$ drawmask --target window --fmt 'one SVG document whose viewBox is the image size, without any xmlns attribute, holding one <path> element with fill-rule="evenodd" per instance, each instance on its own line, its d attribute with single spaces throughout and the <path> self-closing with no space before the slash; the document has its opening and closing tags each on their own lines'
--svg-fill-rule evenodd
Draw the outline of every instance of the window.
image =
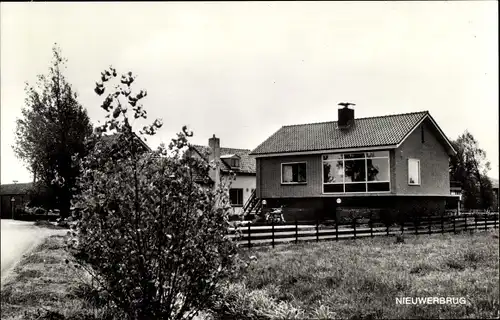
<svg viewBox="0 0 500 320">
<path fill-rule="evenodd" d="M 232 206 L 243 206 L 243 189 L 230 189 L 229 191 L 229 195 L 230 201 Z"/>
<path fill-rule="evenodd" d="M 306 164 L 305 162 L 303 163 L 292 163 L 282 164 L 282 183 L 290 183 L 288 184 L 297 183 L 306 183 Z"/>
<path fill-rule="evenodd" d="M 389 151 L 376 151 L 372 152 L 343 154 L 333 154 L 323 155 L 323 193 L 344 193 L 367 192 L 385 192 L 390 191 Z"/>
<path fill-rule="evenodd" d="M 232 158 L 231 160 L 230 158 L 230 165 L 232 168 L 236 168 L 240 166 L 240 160 L 236 158 Z"/>
<path fill-rule="evenodd" d="M 420 185 L 420 161 L 417 159 L 408 159 L 408 184 L 411 185 Z"/>
</svg>

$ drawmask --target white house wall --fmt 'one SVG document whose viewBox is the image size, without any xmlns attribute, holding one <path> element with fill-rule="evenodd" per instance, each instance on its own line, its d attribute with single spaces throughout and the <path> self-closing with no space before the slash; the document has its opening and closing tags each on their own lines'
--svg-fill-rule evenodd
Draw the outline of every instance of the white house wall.
<svg viewBox="0 0 500 320">
<path fill-rule="evenodd" d="M 236 179 L 232 181 L 231 186 L 230 188 L 239 189 L 243 189 L 243 204 L 245 204 L 248 200 L 251 195 L 252 191 L 256 188 L 256 177 L 254 176 L 236 176 Z M 233 207 L 234 213 L 237 214 L 241 213 L 242 209 L 241 207 Z"/>
</svg>

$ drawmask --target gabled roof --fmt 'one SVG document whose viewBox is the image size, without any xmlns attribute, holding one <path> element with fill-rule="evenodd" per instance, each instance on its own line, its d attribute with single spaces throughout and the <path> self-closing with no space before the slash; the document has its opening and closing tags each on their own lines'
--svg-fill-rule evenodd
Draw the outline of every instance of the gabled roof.
<svg viewBox="0 0 500 320">
<path fill-rule="evenodd" d="M 0 187 L 0 195 L 18 195 L 27 194 L 29 189 L 31 188 L 33 184 L 31 183 L 18 183 L 14 184 L 2 184 Z"/>
<path fill-rule="evenodd" d="M 427 111 L 355 119 L 353 126 L 345 130 L 337 128 L 337 121 L 284 126 L 253 150 L 250 154 L 258 156 L 267 156 L 300 152 L 322 151 L 344 149 L 351 149 L 375 147 L 397 148 L 420 123 L 427 119 L 434 125 L 450 155 L 455 153 L 449 141 Z"/>
<path fill-rule="evenodd" d="M 102 135 L 101 137 L 106 145 L 110 146 L 117 140 L 119 135 L 115 133 L 107 135 Z M 152 150 L 134 131 L 133 133 L 135 138 L 139 143 L 141 145 L 148 151 L 151 152 Z"/>
<path fill-rule="evenodd" d="M 246 149 L 242 149 L 228 148 L 221 147 L 219 152 L 223 155 L 236 155 L 240 157 L 240 168 L 238 172 L 243 173 L 247 173 L 256 174 L 256 166 L 255 159 L 249 155 L 251 150 Z M 207 154 L 211 152 L 209 146 L 191 145 L 200 155 Z M 228 172 L 232 169 L 227 163 L 221 160 L 219 163 L 220 164 L 221 172 Z"/>
<path fill-rule="evenodd" d="M 221 159 L 225 159 L 238 158 L 242 158 L 237 154 L 224 154 L 220 156 Z"/>
</svg>

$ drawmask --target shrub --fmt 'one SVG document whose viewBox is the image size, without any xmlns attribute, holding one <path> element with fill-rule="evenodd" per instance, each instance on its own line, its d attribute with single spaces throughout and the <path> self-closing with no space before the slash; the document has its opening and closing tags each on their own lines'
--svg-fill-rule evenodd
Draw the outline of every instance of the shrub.
<svg viewBox="0 0 500 320">
<path fill-rule="evenodd" d="M 188 138 L 193 135 L 184 127 L 167 149 L 163 144 L 155 151 L 147 153 L 137 140 L 126 115 L 127 105 L 133 110 L 135 118 L 146 118 L 146 114 L 138 101 L 146 96 L 145 90 L 134 96 L 130 91 L 130 86 L 135 78 L 129 73 L 121 77 L 121 83 L 126 86 L 119 87 L 106 98 L 102 106 L 108 113 L 106 123 L 97 129 L 92 143 L 95 147 L 88 157 L 80 161 L 84 173 L 78 183 L 82 193 L 76 197 L 73 208 L 76 221 L 74 236 L 68 243 L 76 261 L 91 272 L 96 280 L 108 294 L 114 305 L 131 319 L 189 319 L 208 306 L 213 300 L 217 282 L 231 271 L 235 245 L 227 236 L 229 205 L 227 186 L 223 183 L 217 188 L 208 188 L 195 182 L 200 177 L 207 182 L 212 166 L 201 158 L 187 156 L 183 151 L 189 147 Z M 110 150 L 103 143 L 102 134 L 115 129 L 117 137 Z M 157 119 L 152 125 L 144 127 L 141 133 L 152 135 L 162 124 Z M 111 68 L 101 75 L 104 83 L 116 76 L 116 70 Z M 96 93 L 101 94 L 105 91 L 103 83 L 97 83 Z"/>
<path fill-rule="evenodd" d="M 222 299 L 219 300 L 213 307 L 216 318 L 225 319 L 229 318 L 234 319 L 304 319 L 304 311 L 287 302 L 282 301 L 278 302 L 275 298 L 271 297 L 266 290 L 249 290 L 243 283 L 229 283 L 219 288 Z"/>
</svg>

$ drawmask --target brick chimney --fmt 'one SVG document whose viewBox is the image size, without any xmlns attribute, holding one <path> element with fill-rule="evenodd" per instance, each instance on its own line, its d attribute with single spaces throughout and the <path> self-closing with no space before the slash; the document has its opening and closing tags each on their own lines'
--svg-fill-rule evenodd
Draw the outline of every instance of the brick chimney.
<svg viewBox="0 0 500 320">
<path fill-rule="evenodd" d="M 215 133 L 212 138 L 209 139 L 209 145 L 210 151 L 209 158 L 209 162 L 215 161 L 216 166 L 216 170 L 211 170 L 210 175 L 211 178 L 215 183 L 216 188 L 219 185 L 220 181 L 220 139 L 215 137 Z"/>
<path fill-rule="evenodd" d="M 354 109 L 348 107 L 350 106 L 354 106 L 356 104 L 350 103 L 339 103 L 338 105 L 342 107 L 338 109 L 338 122 L 337 122 L 339 129 L 347 129 L 354 125 L 355 118 L 354 115 Z"/>
</svg>

